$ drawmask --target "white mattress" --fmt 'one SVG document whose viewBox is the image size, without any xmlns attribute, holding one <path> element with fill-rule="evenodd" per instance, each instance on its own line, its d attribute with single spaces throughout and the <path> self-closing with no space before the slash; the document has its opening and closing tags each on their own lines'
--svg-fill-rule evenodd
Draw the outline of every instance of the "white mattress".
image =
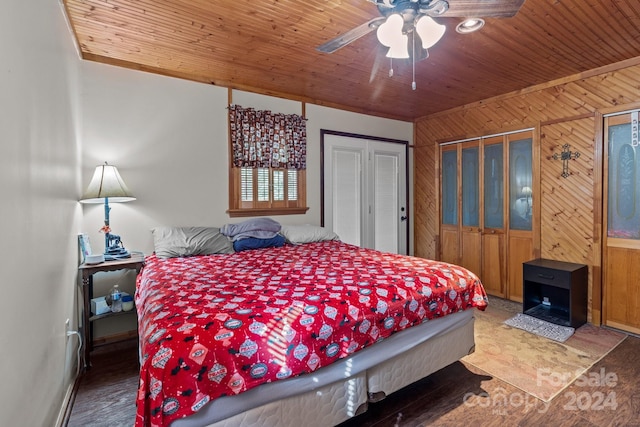
<svg viewBox="0 0 640 427">
<path fill-rule="evenodd" d="M 473 345 L 473 311 L 472 309 L 429 321 L 398 333 L 345 359 L 310 374 L 262 385 L 236 396 L 225 396 L 211 402 L 194 415 L 172 422 L 173 427 L 216 426 L 280 426 L 284 425 L 327 426 L 338 424 L 366 408 L 367 394 L 380 396 L 380 392 L 388 394 L 413 382 L 467 355 Z"/>
<path fill-rule="evenodd" d="M 460 327 L 452 330 L 446 334 L 440 334 L 418 345 L 410 351 L 390 359 L 367 370 L 367 388 L 369 395 L 369 401 L 377 401 L 394 392 L 449 365 L 472 352 L 474 343 L 474 330 L 471 323 L 470 327 Z"/>
<path fill-rule="evenodd" d="M 336 425 L 360 413 L 357 411 L 366 409 L 367 402 L 366 381 L 366 373 L 364 372 L 348 380 L 337 382 L 303 394 L 290 397 L 261 406 L 209 425 L 209 427 L 278 427 L 287 426 L 324 427 Z"/>
</svg>

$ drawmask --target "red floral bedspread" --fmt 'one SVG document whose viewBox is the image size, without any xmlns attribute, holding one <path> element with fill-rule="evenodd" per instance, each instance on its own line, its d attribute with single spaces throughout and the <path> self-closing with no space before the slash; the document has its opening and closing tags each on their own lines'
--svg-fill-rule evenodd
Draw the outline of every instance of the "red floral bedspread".
<svg viewBox="0 0 640 427">
<path fill-rule="evenodd" d="M 142 355 L 136 422 L 136 426 L 163 426 L 178 418 L 190 415 L 210 401 L 224 395 L 234 395 L 261 384 L 316 370 L 406 328 L 424 321 L 474 307 L 485 309 L 488 299 L 479 280 L 474 274 L 459 266 L 407 256 L 388 254 L 332 241 L 240 252 L 235 254 L 162 259 L 152 255 L 147 257 L 144 269 L 138 277 L 136 297 Z"/>
</svg>

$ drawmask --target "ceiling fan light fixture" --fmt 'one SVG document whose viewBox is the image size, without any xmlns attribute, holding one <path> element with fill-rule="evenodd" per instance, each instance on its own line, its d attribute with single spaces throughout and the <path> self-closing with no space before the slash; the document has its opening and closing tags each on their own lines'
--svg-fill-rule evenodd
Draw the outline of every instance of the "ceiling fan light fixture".
<svg viewBox="0 0 640 427">
<path fill-rule="evenodd" d="M 399 40 L 390 47 L 386 55 L 387 57 L 397 59 L 404 59 L 409 58 L 408 43 L 408 36 L 403 34 Z"/>
<path fill-rule="evenodd" d="M 422 46 L 424 49 L 428 49 L 436 44 L 443 36 L 446 30 L 446 26 L 438 23 L 430 17 L 423 14 L 417 21 L 415 25 L 415 30 L 418 34 L 422 42 Z"/>
<path fill-rule="evenodd" d="M 384 23 L 379 26 L 376 32 L 377 37 L 380 43 L 387 47 L 391 47 L 400 43 L 403 37 L 407 37 L 403 33 L 404 20 L 400 14 L 391 14 L 385 21 Z"/>
<path fill-rule="evenodd" d="M 468 18 L 463 21 L 456 26 L 456 30 L 458 33 L 465 34 L 471 33 L 480 30 L 484 26 L 485 22 L 482 18 Z"/>
<path fill-rule="evenodd" d="M 432 16 L 436 16 L 441 15 L 449 10 L 449 3 L 445 0 L 438 0 L 430 4 L 430 15 Z"/>
</svg>

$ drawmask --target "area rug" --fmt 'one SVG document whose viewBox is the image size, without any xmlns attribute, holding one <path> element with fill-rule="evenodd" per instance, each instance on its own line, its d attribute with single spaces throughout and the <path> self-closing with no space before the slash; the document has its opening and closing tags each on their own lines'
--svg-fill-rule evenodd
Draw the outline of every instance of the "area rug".
<svg viewBox="0 0 640 427">
<path fill-rule="evenodd" d="M 565 388 L 582 375 L 588 375 L 591 367 L 623 341 L 627 335 L 619 332 L 586 324 L 576 329 L 574 334 L 563 343 L 554 341 L 505 324 L 505 320 L 513 317 L 523 309 L 521 304 L 497 298 L 490 297 L 489 306 L 484 312 L 476 311 L 475 334 L 476 351 L 463 358 L 461 362 L 470 364 L 507 383 L 545 402 L 550 401 Z"/>
<path fill-rule="evenodd" d="M 524 330 L 533 334 L 559 342 L 564 342 L 574 334 L 575 330 L 573 327 L 567 327 L 549 322 L 521 313 L 517 313 L 514 317 L 507 319 L 504 323 L 509 326 Z"/>
</svg>

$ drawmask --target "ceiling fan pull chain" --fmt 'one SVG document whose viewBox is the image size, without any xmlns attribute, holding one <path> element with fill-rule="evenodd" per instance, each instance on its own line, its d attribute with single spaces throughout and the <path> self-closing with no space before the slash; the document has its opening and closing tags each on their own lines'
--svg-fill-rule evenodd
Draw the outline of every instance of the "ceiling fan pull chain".
<svg viewBox="0 0 640 427">
<path fill-rule="evenodd" d="M 416 59 L 415 44 L 415 29 L 412 34 L 412 51 L 413 49 L 412 58 L 412 90 L 416 91 L 415 72 L 415 63 Z"/>
<path fill-rule="evenodd" d="M 390 64 L 389 77 L 393 77 L 393 72 L 394 74 L 393 67 L 393 58 L 390 58 Z"/>
</svg>

